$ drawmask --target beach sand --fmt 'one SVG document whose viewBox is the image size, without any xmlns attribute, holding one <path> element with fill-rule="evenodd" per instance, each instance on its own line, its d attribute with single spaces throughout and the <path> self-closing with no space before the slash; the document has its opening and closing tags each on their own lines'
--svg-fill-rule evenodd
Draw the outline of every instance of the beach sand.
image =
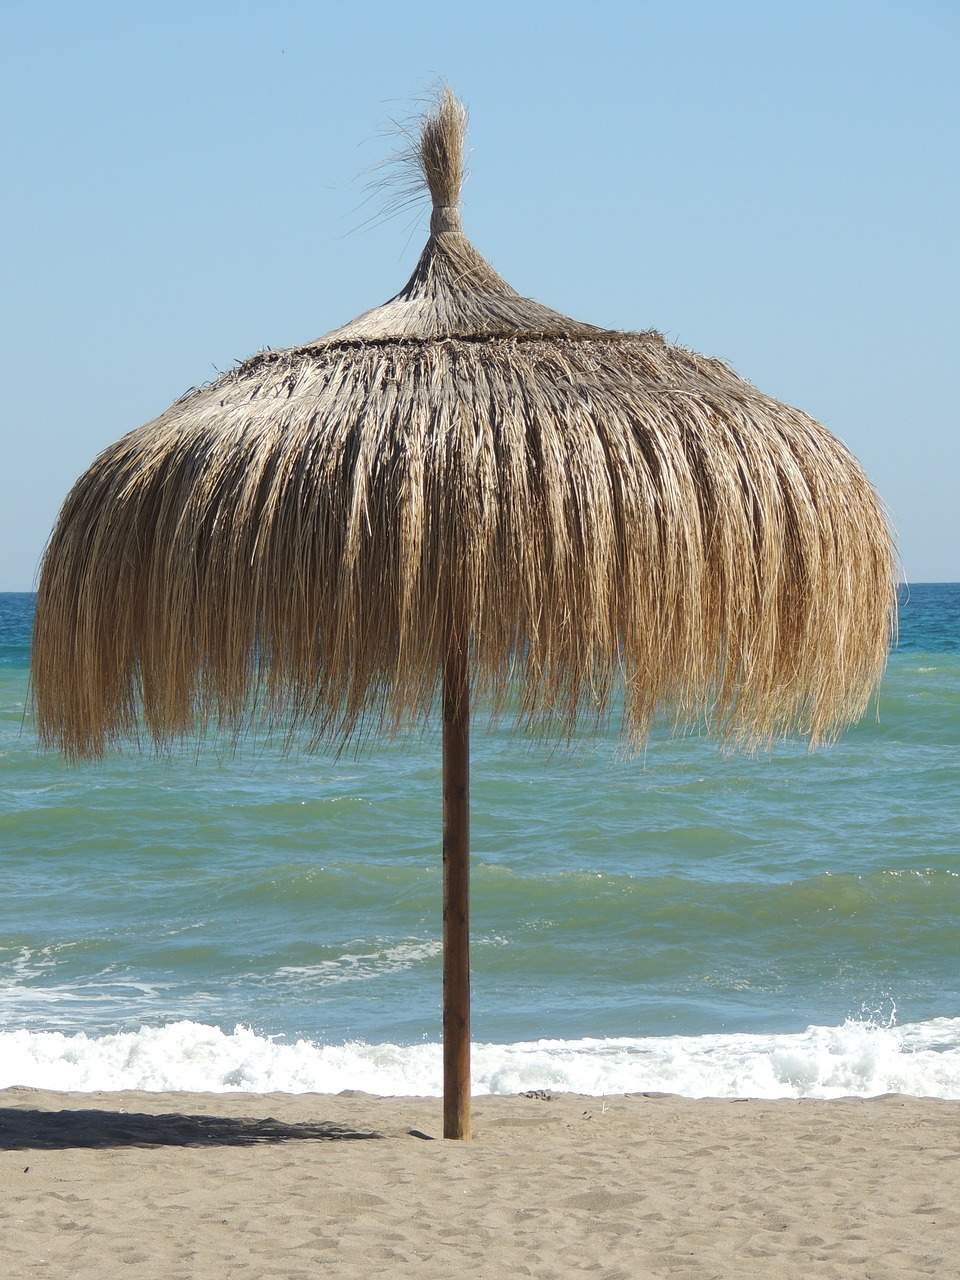
<svg viewBox="0 0 960 1280">
<path fill-rule="evenodd" d="M 960 1275 L 960 1103 L 897 1096 L 829 1101 L 690 1100 L 661 1094 L 598 1098 L 565 1094 L 475 1098 L 473 1143 L 439 1140 L 440 1100 L 344 1095 L 133 1093 L 64 1094 L 16 1087 L 0 1092 L 1 1274 L 6 1277 L 196 1280 L 280 1277 L 564 1277 L 584 1274 L 604 1280 L 656 1277 L 955 1277 Z"/>
</svg>

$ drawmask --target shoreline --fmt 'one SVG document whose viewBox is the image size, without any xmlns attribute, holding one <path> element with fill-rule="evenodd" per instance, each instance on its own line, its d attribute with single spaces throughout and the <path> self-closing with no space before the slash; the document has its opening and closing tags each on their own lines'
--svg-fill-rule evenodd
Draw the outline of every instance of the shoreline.
<svg viewBox="0 0 960 1280">
<path fill-rule="evenodd" d="M 383 1098 L 368 1094 L 70 1093 L 16 1087 L 0 1091 L 0 1168 L 7 1275 L 117 1278 L 135 1264 L 138 1276 L 174 1280 L 373 1275 L 432 1277 L 567 1276 L 583 1271 L 607 1278 L 655 1276 L 786 1276 L 877 1277 L 951 1274 L 960 1250 L 960 1102 L 900 1095 L 832 1100 L 697 1100 L 659 1093 L 596 1097 L 535 1091 L 527 1095 L 474 1097 L 474 1142 L 442 1141 L 440 1098 Z"/>
</svg>

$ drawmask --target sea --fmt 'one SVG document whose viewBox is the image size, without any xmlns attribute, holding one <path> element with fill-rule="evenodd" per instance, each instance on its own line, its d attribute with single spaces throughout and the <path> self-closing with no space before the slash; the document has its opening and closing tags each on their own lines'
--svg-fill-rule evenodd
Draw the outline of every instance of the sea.
<svg viewBox="0 0 960 1280">
<path fill-rule="evenodd" d="M 695 1097 L 823 1098 L 901 1094 L 960 1097 L 960 584 L 915 584 L 901 592 L 899 638 L 874 706 L 835 745 L 814 751 L 789 741 L 756 755 L 729 754 L 709 739 L 657 729 L 643 754 L 626 757 L 615 735 L 598 731 L 561 750 L 478 720 L 472 742 L 472 899 L 473 1089 L 476 1094 L 553 1090 L 595 1095 L 654 1090 Z M 210 739 L 163 758 L 130 749 L 95 764 L 74 765 L 38 746 L 28 698 L 33 595 L 0 594 L 0 1084 L 69 1090 L 366 1091 L 389 1096 L 441 1093 L 440 747 L 437 733 L 366 744 L 355 753 L 316 755 L 253 735 L 237 747 Z"/>
</svg>

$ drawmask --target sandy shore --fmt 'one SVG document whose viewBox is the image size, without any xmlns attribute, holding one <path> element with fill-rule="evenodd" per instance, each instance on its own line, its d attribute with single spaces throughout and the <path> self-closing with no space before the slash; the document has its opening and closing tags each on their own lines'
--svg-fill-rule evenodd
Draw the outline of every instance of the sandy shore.
<svg viewBox="0 0 960 1280">
<path fill-rule="evenodd" d="M 440 1131 L 440 1103 L 434 1099 L 383 1099 L 365 1095 L 60 1094 L 22 1088 L 0 1091 L 1 1271 L 5 1277 L 196 1280 L 280 1277 L 564 1277 L 585 1274 L 605 1280 L 651 1277 L 948 1277 L 960 1275 L 960 1103 L 897 1097 L 829 1102 L 694 1101 L 668 1096 L 589 1097 L 545 1095 L 475 1099 L 475 1141 L 465 1145 L 430 1139 Z"/>
</svg>

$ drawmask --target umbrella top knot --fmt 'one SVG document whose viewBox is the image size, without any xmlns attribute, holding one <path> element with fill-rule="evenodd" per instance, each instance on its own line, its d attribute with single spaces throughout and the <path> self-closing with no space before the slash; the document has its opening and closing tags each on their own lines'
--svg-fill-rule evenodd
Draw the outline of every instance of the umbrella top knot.
<svg viewBox="0 0 960 1280">
<path fill-rule="evenodd" d="M 407 284 L 394 297 L 304 347 L 313 352 L 345 344 L 402 342 L 430 343 L 456 340 L 485 342 L 491 339 L 594 338 L 605 331 L 575 320 L 518 293 L 491 266 L 464 234 L 458 205 L 463 181 L 467 109 L 445 85 L 421 119 L 419 143 L 401 154 L 402 163 L 413 162 L 430 193 L 433 205 L 429 238 Z M 414 194 L 407 186 L 404 197 Z"/>
<path fill-rule="evenodd" d="M 464 174 L 464 150 L 466 127 L 468 116 L 466 108 L 446 85 L 434 105 L 424 118 L 421 129 L 421 138 L 418 156 L 420 167 L 433 202 L 433 212 L 431 220 L 431 234 L 463 231 L 458 206 Z"/>
<path fill-rule="evenodd" d="M 431 235 L 437 235 L 446 232 L 462 233 L 462 222 L 458 207 L 449 205 L 434 205 L 431 216 L 430 229 Z"/>
</svg>

